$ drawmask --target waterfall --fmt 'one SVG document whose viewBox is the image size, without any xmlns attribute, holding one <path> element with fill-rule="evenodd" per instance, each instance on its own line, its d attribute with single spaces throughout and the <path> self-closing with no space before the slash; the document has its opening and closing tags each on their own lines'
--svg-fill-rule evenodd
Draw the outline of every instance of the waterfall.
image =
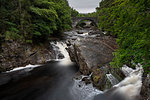
<svg viewBox="0 0 150 100">
<path fill-rule="evenodd" d="M 73 64 L 73 63 L 70 58 L 69 54 L 66 49 L 68 48 L 66 44 L 65 43 L 60 41 L 61 42 L 51 42 L 50 44 L 52 45 L 53 49 L 55 52 L 56 58 L 55 56 L 56 60 L 55 58 L 56 61 L 60 61 L 59 64 L 64 65 L 68 65 Z M 59 58 L 59 55 L 62 55 L 63 57 L 64 58 Z"/>
<path fill-rule="evenodd" d="M 123 72 L 125 76 L 129 76 L 131 72 L 135 71 L 133 69 L 128 67 L 127 65 L 123 65 L 122 69 L 122 73 Z"/>
<path fill-rule="evenodd" d="M 117 93 L 120 93 L 130 100 L 137 100 L 137 98 L 140 94 L 141 89 L 142 85 L 142 75 L 144 71 L 143 70 L 142 65 L 138 64 L 136 67 L 136 69 L 129 68 L 128 66 L 124 66 L 122 67 L 122 71 L 127 75 L 128 75 L 125 79 L 113 87 L 115 87 L 118 88 L 114 91 Z"/>
<path fill-rule="evenodd" d="M 108 78 L 112 85 L 115 85 L 120 82 L 111 74 L 106 74 L 107 78 Z"/>
<path fill-rule="evenodd" d="M 116 85 L 115 85 L 110 89 L 109 89 L 103 93 L 96 96 L 95 96 L 94 100 L 138 100 L 140 99 L 140 95 L 142 84 L 142 79 L 143 69 L 141 65 L 139 63 L 136 67 L 136 69 L 129 68 L 128 66 L 124 65 L 122 68 L 123 74 L 124 72 L 127 76 L 126 78 Z M 111 74 L 107 74 L 108 78 L 110 78 L 110 80 L 115 80 L 112 78 L 114 78 Z"/>
<path fill-rule="evenodd" d="M 70 61 L 70 57 L 66 49 L 67 47 L 67 45 L 63 42 L 51 42 L 50 44 L 52 45 L 54 52 L 55 50 L 55 55 L 56 55 L 54 60 L 56 61 L 60 61 L 59 64 L 64 65 L 68 65 L 72 64 L 71 59 Z M 15 72 L 13 71 L 25 70 L 23 71 L 28 72 L 34 69 L 35 68 L 41 66 L 39 65 L 32 65 L 30 64 L 24 67 L 21 67 L 15 68 L 9 71 L 7 71 L 4 73 Z M 64 56 L 62 57 L 61 58 L 60 60 L 60 55 L 61 56 Z M 53 60 L 51 59 L 47 61 Z"/>
<path fill-rule="evenodd" d="M 93 87 L 92 83 L 88 84 L 85 84 L 85 82 L 81 80 L 86 77 L 88 77 L 90 80 L 90 78 L 92 74 L 88 76 L 85 76 L 81 75 L 82 78 L 80 79 L 75 79 L 74 77 L 73 81 L 74 81 L 73 85 L 70 89 L 70 93 L 72 94 L 73 98 L 73 100 L 91 100 L 93 99 L 95 95 L 102 93 L 102 91 L 100 91 L 97 89 Z M 65 65 L 72 64 L 71 60 L 70 59 L 69 53 L 67 52 L 66 48 L 68 48 L 66 44 L 65 43 L 60 41 L 61 42 L 53 42 L 49 43 L 53 46 L 54 51 L 55 50 L 57 61 L 61 61 L 60 62 L 61 65 Z M 59 54 L 63 54 L 64 56 L 64 58 L 63 59 L 59 59 Z"/>
<path fill-rule="evenodd" d="M 142 85 L 142 79 L 143 69 L 141 65 L 139 63 L 136 67 L 136 69 L 129 68 L 128 66 L 124 65 L 122 68 L 122 70 L 126 77 L 124 80 L 119 83 L 118 83 L 119 81 L 110 73 L 105 75 L 107 76 L 107 77 L 110 81 L 112 85 L 115 85 L 112 88 L 115 90 L 110 89 L 106 91 L 110 91 L 109 94 L 110 95 L 106 94 L 105 96 L 115 96 L 113 95 L 119 93 L 119 96 L 124 96 L 129 99 L 126 100 L 137 100 L 136 97 L 141 94 L 140 93 Z M 86 84 L 83 80 L 85 77 L 90 80 L 92 74 L 88 76 L 83 76 L 82 74 L 80 79 L 77 79 L 73 78 L 73 85 L 71 81 L 72 86 L 68 87 L 72 97 L 73 99 L 71 100 L 97 100 L 93 98 L 97 95 L 101 95 L 106 93 L 99 90 L 94 87 L 93 86 L 92 82 L 88 84 Z M 67 66 L 73 64 L 73 63 L 70 58 L 68 51 L 67 53 L 67 48 L 68 48 L 65 42 L 61 41 L 56 41 L 58 42 L 50 42 L 50 44 L 55 52 L 55 57 L 54 61 L 58 61 L 58 65 L 59 64 L 63 66 Z M 14 71 L 23 70 L 24 72 L 28 72 L 34 69 L 35 68 L 41 66 L 39 65 L 27 65 L 26 67 L 22 67 L 16 68 L 10 71 L 6 72 L 7 73 Z M 85 37 L 89 35 L 86 32 L 82 34 L 80 36 L 80 33 L 77 37 L 81 36 Z M 63 81 L 59 83 L 61 87 L 61 83 L 65 83 L 65 78 L 63 76 L 62 80 Z M 11 78 L 1 83 L 3 84 L 9 81 Z M 83 38 L 77 38 L 78 42 L 79 41 Z M 69 67 L 60 67 L 63 69 L 67 68 Z M 98 100 L 102 100 L 101 98 L 98 98 Z M 65 88 L 66 90 L 66 86 L 62 86 Z M 59 92 L 61 91 L 57 90 L 55 90 Z M 54 59 L 50 59 L 50 61 L 52 60 Z M 58 68 L 56 65 L 56 69 Z M 108 99 L 105 99 L 105 100 L 109 100 Z M 68 71 L 64 72 L 67 73 L 67 72 Z M 63 72 L 62 76 L 64 74 Z M 110 100 L 112 100 L 113 99 L 109 99 Z M 21 74 L 23 74 L 22 72 Z M 62 77 L 61 75 L 60 77 Z M 66 85 L 68 86 L 68 84 Z M 19 74 L 20 76 L 20 73 Z M 43 73 L 42 74 L 43 76 Z M 69 84 L 70 86 L 70 83 Z"/>
<path fill-rule="evenodd" d="M 88 84 L 85 84 L 84 80 L 83 82 L 82 79 L 86 77 L 90 78 L 91 76 L 92 75 L 86 76 L 81 75 L 82 78 L 80 79 L 73 79 L 74 82 L 72 87 L 70 89 L 70 93 L 72 94 L 73 98 L 73 100 L 91 100 L 93 99 L 95 95 L 102 93 L 102 91 L 100 91 L 93 87 L 92 83 Z M 72 64 L 71 59 L 70 61 L 70 57 L 66 49 L 67 48 L 68 48 L 66 44 L 65 43 L 60 41 L 61 42 L 51 42 L 51 46 L 52 45 L 54 50 L 55 50 L 57 61 L 61 61 L 60 62 L 61 65 L 65 65 Z M 64 58 L 63 59 L 59 59 L 59 54 L 63 54 L 64 56 Z"/>
<path fill-rule="evenodd" d="M 128 66 L 124 65 L 122 68 L 122 70 L 126 77 L 124 80 L 119 83 L 118 83 L 119 81 L 110 73 L 111 74 L 106 74 L 107 77 L 110 81 L 113 86 L 114 84 L 113 88 L 115 88 L 111 93 L 113 97 L 113 93 L 114 94 L 120 93 L 121 95 L 120 96 L 124 95 L 124 96 L 129 99 L 126 100 L 135 100 L 135 99 L 140 93 L 140 92 L 142 85 L 142 76 L 143 70 L 141 66 L 139 64 L 136 69 L 129 68 Z M 73 85 L 70 89 L 70 92 L 73 96 L 73 100 L 93 100 L 96 95 L 103 94 L 103 92 L 98 90 L 97 89 L 93 87 L 92 83 L 90 84 L 85 84 L 85 82 L 81 80 L 85 77 L 88 77 L 90 80 L 90 76 L 82 76 L 82 78 L 78 80 L 79 79 L 72 79 L 74 80 L 74 84 Z M 57 61 L 60 61 L 60 64 L 67 65 L 72 63 L 70 59 L 69 55 L 66 49 L 67 47 L 67 45 L 63 42 L 54 42 L 50 43 L 53 45 L 54 50 L 56 50 L 56 55 Z M 65 57 L 63 58 L 59 58 L 60 53 L 61 54 Z M 104 93 L 105 95 L 105 92 Z"/>
</svg>

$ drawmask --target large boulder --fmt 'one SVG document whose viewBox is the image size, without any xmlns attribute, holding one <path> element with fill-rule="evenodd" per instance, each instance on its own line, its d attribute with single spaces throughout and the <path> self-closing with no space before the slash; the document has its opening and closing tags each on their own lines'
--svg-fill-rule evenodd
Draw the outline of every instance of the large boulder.
<svg viewBox="0 0 150 100">
<path fill-rule="evenodd" d="M 115 39 L 111 37 L 107 36 L 103 36 L 103 37 L 86 38 L 82 38 L 78 39 L 74 42 L 73 41 L 73 46 L 68 49 L 70 49 L 69 52 L 72 60 L 77 62 L 80 67 L 80 71 L 84 74 L 90 74 L 91 70 L 96 67 L 97 69 L 97 67 L 101 67 L 107 64 L 112 61 L 113 56 L 112 53 L 113 52 L 114 52 L 117 47 L 116 42 L 115 44 Z"/>
<path fill-rule="evenodd" d="M 115 38 L 113 38 L 109 36 L 103 36 L 99 37 L 89 37 L 79 38 L 75 41 L 68 42 L 72 44 L 68 49 L 70 56 L 72 61 L 76 62 L 79 66 L 80 68 L 80 72 L 86 75 L 88 75 L 92 73 L 91 79 L 93 82 L 94 86 L 95 86 L 101 90 L 104 90 L 109 88 L 113 85 L 111 83 L 107 78 L 107 74 L 111 73 L 113 75 L 119 80 L 118 82 L 124 78 L 124 76 L 122 72 L 119 69 L 111 68 L 109 64 L 112 60 L 113 58 L 113 54 L 112 54 L 117 48 L 116 42 Z"/>
</svg>

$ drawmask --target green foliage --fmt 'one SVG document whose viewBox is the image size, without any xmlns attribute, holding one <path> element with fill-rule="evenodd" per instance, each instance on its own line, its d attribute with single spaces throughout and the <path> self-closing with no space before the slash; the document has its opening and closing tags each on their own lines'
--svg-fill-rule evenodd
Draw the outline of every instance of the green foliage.
<svg viewBox="0 0 150 100">
<path fill-rule="evenodd" d="M 76 10 L 72 8 L 71 9 L 71 16 L 74 17 L 97 17 L 97 13 L 96 12 L 88 13 L 82 14 L 84 13 L 80 13 Z"/>
<path fill-rule="evenodd" d="M 79 16 L 79 12 L 72 8 L 71 11 L 71 16 L 74 17 L 78 17 Z"/>
<path fill-rule="evenodd" d="M 68 29 L 70 29 L 71 21 L 71 9 L 69 6 L 67 1 L 65 0 L 20 0 L 0 0 L 0 25 L 0 35 L 1 37 L 5 37 L 5 40 L 12 40 L 26 42 L 30 43 L 35 42 L 41 42 L 48 39 L 51 35 L 60 33 L 65 30 Z"/>
<path fill-rule="evenodd" d="M 100 3 L 100 7 L 98 8 L 97 9 L 98 18 L 100 23 L 99 22 L 99 26 L 102 30 L 103 29 L 108 32 L 111 32 L 112 35 L 116 35 L 118 37 L 117 40 L 117 41 L 119 48 L 114 54 L 115 57 L 112 62 L 111 65 L 116 67 L 120 67 L 124 64 L 131 65 L 132 60 L 135 63 L 141 63 L 143 66 L 145 70 L 145 71 L 150 72 L 150 27 L 150 14 L 149 10 L 150 4 L 150 0 L 104 0 Z"/>
<path fill-rule="evenodd" d="M 91 12 L 93 13 L 82 14 L 77 15 L 80 17 L 97 17 L 97 13 L 96 12 Z"/>
<path fill-rule="evenodd" d="M 26 43 L 32 44 L 32 40 L 26 40 Z"/>
</svg>

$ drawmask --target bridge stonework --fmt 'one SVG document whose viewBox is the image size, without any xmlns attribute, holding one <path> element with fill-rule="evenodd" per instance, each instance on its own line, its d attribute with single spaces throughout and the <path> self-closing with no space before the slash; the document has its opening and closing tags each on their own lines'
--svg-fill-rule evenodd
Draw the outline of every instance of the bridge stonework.
<svg viewBox="0 0 150 100">
<path fill-rule="evenodd" d="M 72 28 L 75 28 L 80 21 L 85 20 L 89 20 L 93 22 L 97 25 L 98 25 L 98 21 L 97 17 L 72 17 Z"/>
</svg>

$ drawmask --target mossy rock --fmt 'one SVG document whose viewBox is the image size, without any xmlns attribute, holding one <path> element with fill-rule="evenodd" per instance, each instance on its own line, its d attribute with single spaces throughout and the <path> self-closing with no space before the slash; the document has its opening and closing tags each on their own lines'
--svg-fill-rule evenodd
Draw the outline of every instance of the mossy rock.
<svg viewBox="0 0 150 100">
<path fill-rule="evenodd" d="M 100 78 L 102 77 L 99 75 L 96 76 L 93 76 L 93 81 L 94 83 L 98 83 Z"/>
</svg>

